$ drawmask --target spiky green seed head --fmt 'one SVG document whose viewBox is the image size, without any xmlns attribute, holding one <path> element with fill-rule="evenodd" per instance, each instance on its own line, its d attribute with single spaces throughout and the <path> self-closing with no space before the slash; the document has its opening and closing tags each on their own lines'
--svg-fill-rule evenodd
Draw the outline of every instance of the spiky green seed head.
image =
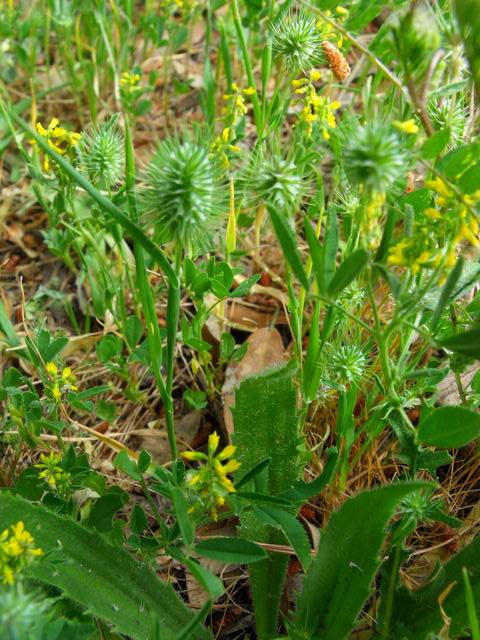
<svg viewBox="0 0 480 640">
<path fill-rule="evenodd" d="M 161 244 L 168 243 L 194 254 L 200 253 L 210 246 L 212 235 L 221 224 L 226 214 L 225 199 L 226 191 L 220 170 L 213 160 L 209 158 L 208 148 L 193 141 L 173 138 L 162 142 L 147 167 L 143 177 L 143 185 L 139 202 L 145 223 L 153 229 L 155 239 Z"/>
<path fill-rule="evenodd" d="M 457 142 L 461 141 L 465 127 L 466 117 L 466 113 L 464 104 L 462 100 L 455 100 L 453 103 L 449 97 L 438 102 L 434 100 L 429 101 L 427 109 L 429 117 L 436 131 L 449 127 L 452 141 Z"/>
<path fill-rule="evenodd" d="M 38 637 L 36 632 L 42 624 L 47 625 L 50 617 L 48 610 L 53 605 L 53 600 L 47 599 L 42 591 L 35 591 L 28 593 L 14 589 L 5 589 L 0 591 L 0 637 L 6 639 L 13 638 L 24 639 L 29 638 Z"/>
<path fill-rule="evenodd" d="M 281 17 L 279 21 L 271 24 L 267 37 L 272 49 L 273 56 L 281 60 L 284 67 L 291 71 L 298 70 L 307 71 L 317 66 L 324 61 L 322 46 L 322 33 L 318 28 L 315 19 L 303 12 L 298 14 L 288 13 Z"/>
<path fill-rule="evenodd" d="M 272 204 L 282 212 L 291 213 L 298 207 L 307 190 L 303 173 L 293 160 L 285 159 L 275 153 L 267 157 L 262 154 L 253 164 L 247 172 L 244 189 L 247 201 L 250 200 L 252 205 L 267 204 Z"/>
<path fill-rule="evenodd" d="M 384 193 L 402 176 L 406 174 L 406 155 L 396 134 L 386 125 L 373 123 L 363 126 L 359 126 L 352 132 L 344 148 L 344 166 L 349 180 L 354 184 L 362 185 L 368 191 L 379 193 Z"/>
<path fill-rule="evenodd" d="M 354 345 L 343 345 L 338 348 L 331 349 L 329 361 L 333 379 L 339 384 L 344 385 L 357 385 L 361 380 L 365 372 L 367 362 L 364 354 L 360 348 Z"/>
<path fill-rule="evenodd" d="M 80 151 L 84 168 L 91 181 L 99 185 L 103 188 L 110 188 L 120 181 L 124 171 L 124 142 L 123 133 L 117 123 L 117 118 L 113 117 L 99 126 L 92 125 L 82 136 Z"/>
</svg>

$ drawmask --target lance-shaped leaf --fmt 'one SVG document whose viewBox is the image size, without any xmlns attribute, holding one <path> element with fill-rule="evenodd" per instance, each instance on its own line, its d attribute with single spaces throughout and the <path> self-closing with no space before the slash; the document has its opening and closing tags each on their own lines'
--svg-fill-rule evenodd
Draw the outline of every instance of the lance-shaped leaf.
<svg viewBox="0 0 480 640">
<path fill-rule="evenodd" d="M 176 631 L 189 623 L 193 616 L 177 595 L 171 585 L 160 580 L 145 564 L 136 560 L 122 548 L 112 546 L 99 533 L 88 530 L 70 519 L 57 515 L 41 505 L 34 505 L 23 499 L 3 492 L 0 501 L 0 520 L 2 529 L 22 521 L 33 537 L 36 545 L 44 550 L 44 556 L 26 569 L 28 575 L 35 580 L 60 589 L 65 595 L 89 610 L 93 615 L 110 623 L 119 632 L 136 640 L 145 640 L 149 635 L 153 616 L 158 618 L 162 631 L 162 639 L 173 640 Z M 197 627 L 191 635 L 192 639 L 202 640 L 211 637 L 204 628 Z"/>
<path fill-rule="evenodd" d="M 380 563 L 380 552 L 385 536 L 385 528 L 400 500 L 413 491 L 429 485 L 420 481 L 396 484 L 363 492 L 345 502 L 339 510 L 332 515 L 322 536 L 317 556 L 312 562 L 304 582 L 304 588 L 298 599 L 298 606 L 293 625 L 300 637 L 313 637 L 317 640 L 342 640 L 348 637 L 364 604 L 371 592 L 372 582 Z"/>
</svg>

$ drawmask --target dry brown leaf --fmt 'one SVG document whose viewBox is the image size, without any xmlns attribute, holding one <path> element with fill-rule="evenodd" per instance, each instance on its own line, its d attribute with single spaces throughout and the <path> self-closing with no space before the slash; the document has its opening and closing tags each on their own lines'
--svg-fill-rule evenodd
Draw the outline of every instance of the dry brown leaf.
<svg viewBox="0 0 480 640">
<path fill-rule="evenodd" d="M 158 464 L 165 464 L 171 460 L 171 456 L 167 441 L 167 434 L 165 429 L 161 428 L 157 421 L 149 424 L 150 429 L 144 430 L 140 438 L 140 443 L 138 449 L 142 448 L 149 452 L 153 459 Z M 200 426 L 202 414 L 200 411 L 193 411 L 175 420 L 175 432 L 180 451 L 184 450 L 191 446 Z M 152 432 L 149 435 L 148 431 Z"/>
<path fill-rule="evenodd" d="M 458 391 L 454 373 L 450 372 L 437 386 L 437 401 L 439 405 L 458 405 L 462 403 L 462 400 Z M 464 389 L 466 389 L 471 382 L 475 374 L 479 369 L 478 364 L 474 364 L 464 372 L 459 375 Z"/>
</svg>

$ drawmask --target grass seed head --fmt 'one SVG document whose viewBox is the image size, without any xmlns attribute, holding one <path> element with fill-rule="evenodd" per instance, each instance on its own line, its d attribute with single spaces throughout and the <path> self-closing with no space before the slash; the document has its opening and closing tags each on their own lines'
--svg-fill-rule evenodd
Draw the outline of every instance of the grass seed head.
<svg viewBox="0 0 480 640">
<path fill-rule="evenodd" d="M 370 123 L 364 126 L 359 126 L 351 134 L 344 150 L 344 159 L 345 169 L 350 180 L 354 184 L 363 185 L 367 190 L 378 193 L 385 193 L 390 186 L 406 172 L 406 157 L 397 135 L 392 132 L 390 128 L 382 124 Z"/>
<path fill-rule="evenodd" d="M 268 35 L 274 57 L 282 60 L 284 67 L 290 70 L 298 70 L 307 71 L 317 66 L 323 61 L 322 40 L 322 35 L 317 27 L 315 19 L 303 12 L 296 15 L 291 13 L 284 15 L 279 21 L 271 25 Z"/>
<path fill-rule="evenodd" d="M 221 223 L 226 211 L 224 204 L 226 194 L 218 166 L 209 155 L 207 147 L 188 140 L 182 141 L 176 137 L 162 142 L 146 169 L 144 176 L 144 187 L 139 200 L 145 222 L 153 228 L 155 239 L 161 243 L 171 243 L 178 247 L 185 248 L 196 255 L 209 246 L 212 234 Z"/>
<path fill-rule="evenodd" d="M 82 161 L 86 172 L 92 181 L 108 189 L 120 181 L 124 167 L 124 146 L 123 133 L 117 124 L 117 118 L 113 117 L 99 126 L 92 126 L 82 137 L 81 149 Z"/>
</svg>

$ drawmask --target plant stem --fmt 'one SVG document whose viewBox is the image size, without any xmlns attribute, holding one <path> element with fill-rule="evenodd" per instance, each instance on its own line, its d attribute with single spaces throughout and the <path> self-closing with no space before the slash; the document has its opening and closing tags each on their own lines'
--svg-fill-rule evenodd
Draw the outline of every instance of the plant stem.
<svg viewBox="0 0 480 640">
<path fill-rule="evenodd" d="M 390 634 L 390 629 L 393 610 L 395 591 L 401 560 L 401 544 L 396 544 L 394 552 L 394 557 L 392 569 L 388 586 L 386 608 L 384 624 L 381 633 L 385 638 L 389 638 Z"/>
<path fill-rule="evenodd" d="M 232 15 L 242 54 L 243 62 L 249 85 L 251 87 L 256 89 L 256 84 L 245 38 L 238 8 L 238 4 L 237 0 L 231 0 Z M 251 96 L 254 113 L 254 117 L 258 136 L 260 136 L 263 130 L 262 112 L 257 92 L 256 92 Z"/>
</svg>

